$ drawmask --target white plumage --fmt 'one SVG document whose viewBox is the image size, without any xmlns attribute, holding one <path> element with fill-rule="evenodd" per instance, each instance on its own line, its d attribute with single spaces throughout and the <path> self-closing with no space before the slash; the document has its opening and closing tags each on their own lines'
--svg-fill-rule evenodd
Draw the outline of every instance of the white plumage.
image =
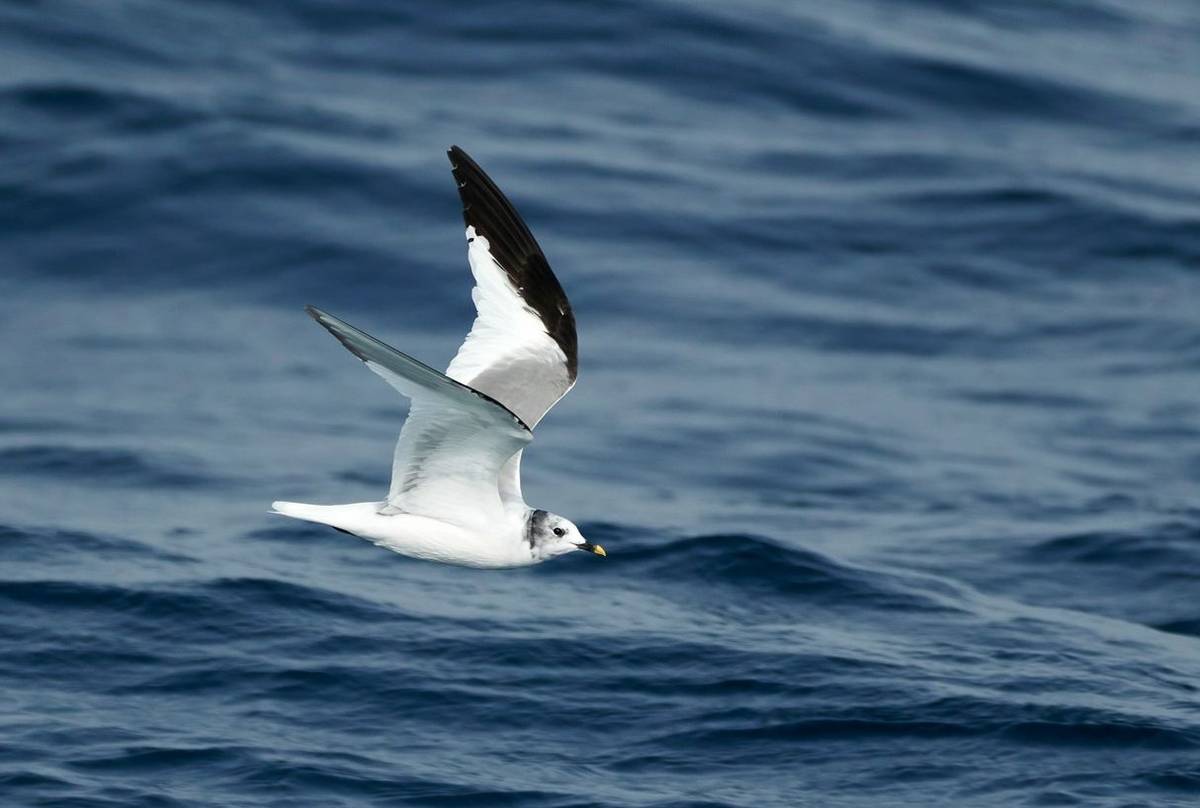
<svg viewBox="0 0 1200 808">
<path fill-rule="evenodd" d="M 532 429 L 546 413 L 574 385 L 574 378 L 568 373 L 567 356 L 548 333 L 540 317 L 524 300 L 490 252 L 490 242 L 469 226 L 466 231 L 469 263 L 476 283 L 471 295 L 478 313 L 472 328 L 447 370 L 448 376 L 502 401 Z"/>
<path fill-rule="evenodd" d="M 273 511 L 294 518 L 325 524 L 360 536 L 405 555 L 477 567 L 520 567 L 580 548 L 605 556 L 604 549 L 585 540 L 570 520 L 527 506 L 520 492 L 520 452 L 532 439 L 532 428 L 575 383 L 576 341 L 572 309 L 536 241 L 509 201 L 466 153 L 454 146 L 449 153 L 463 202 L 469 263 L 476 285 L 471 294 L 478 313 L 471 330 L 444 375 L 331 315 L 309 306 L 308 312 L 372 370 L 413 402 L 395 448 L 391 484 L 386 501 L 327 506 L 275 501 Z"/>
</svg>

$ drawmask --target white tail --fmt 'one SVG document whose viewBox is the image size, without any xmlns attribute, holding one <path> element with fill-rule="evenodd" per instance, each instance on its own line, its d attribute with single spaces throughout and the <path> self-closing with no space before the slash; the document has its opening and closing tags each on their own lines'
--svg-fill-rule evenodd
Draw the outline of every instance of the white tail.
<svg viewBox="0 0 1200 808">
<path fill-rule="evenodd" d="M 313 505 L 301 503 L 282 501 L 276 501 L 272 503 L 272 512 L 278 514 L 308 521 L 313 521 L 324 522 L 318 515 L 319 511 L 322 510 L 322 506 Z"/>
<path fill-rule="evenodd" d="M 378 510 L 385 503 L 375 502 L 368 502 L 337 505 L 319 505 L 282 501 L 274 501 L 272 505 L 272 512 L 292 518 L 322 524 L 360 536 L 378 516 Z"/>
</svg>

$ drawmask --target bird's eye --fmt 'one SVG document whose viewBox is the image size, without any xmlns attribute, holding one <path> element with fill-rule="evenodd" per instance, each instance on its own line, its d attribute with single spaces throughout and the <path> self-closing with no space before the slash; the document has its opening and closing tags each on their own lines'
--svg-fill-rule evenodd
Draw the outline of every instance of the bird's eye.
<svg viewBox="0 0 1200 808">
<path fill-rule="evenodd" d="M 564 536 L 566 532 L 564 528 L 558 527 L 553 529 L 554 535 L 558 537 Z"/>
</svg>

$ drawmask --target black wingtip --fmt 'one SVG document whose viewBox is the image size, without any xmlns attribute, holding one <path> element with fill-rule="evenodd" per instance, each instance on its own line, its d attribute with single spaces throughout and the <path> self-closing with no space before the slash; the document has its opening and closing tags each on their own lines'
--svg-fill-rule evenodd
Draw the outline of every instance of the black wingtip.
<svg viewBox="0 0 1200 808">
<path fill-rule="evenodd" d="M 573 381 L 577 371 L 577 341 L 573 316 L 567 297 L 536 240 L 516 209 L 487 173 L 460 146 L 452 145 L 447 152 L 462 204 L 463 222 L 478 234 L 488 239 L 491 255 L 507 274 L 511 283 L 528 305 L 538 313 L 548 334 L 557 342 L 567 358 L 568 374 Z"/>
</svg>

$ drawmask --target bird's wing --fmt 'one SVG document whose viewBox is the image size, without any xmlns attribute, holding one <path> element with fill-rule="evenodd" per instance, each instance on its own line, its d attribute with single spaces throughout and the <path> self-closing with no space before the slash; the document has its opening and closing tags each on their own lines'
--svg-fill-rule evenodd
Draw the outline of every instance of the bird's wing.
<svg viewBox="0 0 1200 808">
<path fill-rule="evenodd" d="M 384 513 L 411 513 L 471 526 L 495 527 L 505 517 L 498 484 L 501 468 L 532 439 L 531 431 L 517 415 L 486 393 L 460 383 L 377 340 L 349 324 L 310 306 L 307 312 L 373 371 L 413 402 L 395 449 L 391 487 Z"/>
<path fill-rule="evenodd" d="M 549 409 L 575 384 L 577 366 L 577 342 L 574 318 L 569 302 L 537 242 L 511 203 L 477 164 L 456 145 L 448 151 L 463 206 L 470 267 L 476 283 L 472 296 L 478 313 L 470 332 L 446 371 L 448 376 L 500 401 L 532 429 Z"/>
</svg>

